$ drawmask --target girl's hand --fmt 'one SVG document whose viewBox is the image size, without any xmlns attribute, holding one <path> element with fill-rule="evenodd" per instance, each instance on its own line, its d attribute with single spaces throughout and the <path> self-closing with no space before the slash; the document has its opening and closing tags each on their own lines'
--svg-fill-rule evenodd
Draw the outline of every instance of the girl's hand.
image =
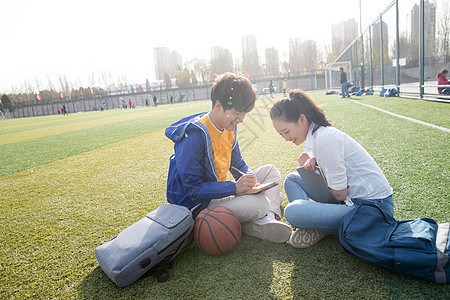
<svg viewBox="0 0 450 300">
<path fill-rule="evenodd" d="M 310 158 L 308 154 L 303 152 L 304 153 L 301 153 L 297 160 L 298 160 L 299 164 L 302 166 L 304 166 L 305 162 Z"/>
<path fill-rule="evenodd" d="M 307 159 L 303 166 L 304 168 L 313 172 L 315 172 L 316 168 L 316 159 L 314 157 Z"/>
</svg>

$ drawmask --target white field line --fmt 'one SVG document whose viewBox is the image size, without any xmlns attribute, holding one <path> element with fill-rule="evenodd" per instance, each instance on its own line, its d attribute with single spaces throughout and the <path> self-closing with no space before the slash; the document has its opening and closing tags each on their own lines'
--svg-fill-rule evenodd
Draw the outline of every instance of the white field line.
<svg viewBox="0 0 450 300">
<path fill-rule="evenodd" d="M 450 129 L 432 124 L 408 117 L 391 112 L 385 110 L 374 106 L 363 103 L 354 100 L 350 100 L 352 101 L 359 104 L 369 107 L 394 116 L 405 119 L 409 121 L 424 125 L 428 126 L 450 133 Z"/>
</svg>

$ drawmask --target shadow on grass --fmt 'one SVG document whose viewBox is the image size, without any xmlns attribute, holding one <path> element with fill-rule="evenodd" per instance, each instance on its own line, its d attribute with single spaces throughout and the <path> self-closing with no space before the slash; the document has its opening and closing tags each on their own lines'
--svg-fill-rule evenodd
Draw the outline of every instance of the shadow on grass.
<svg viewBox="0 0 450 300">
<path fill-rule="evenodd" d="M 77 288 L 79 298 L 100 299 L 237 299 L 241 298 L 252 299 L 404 299 L 444 299 L 448 293 L 448 286 L 434 284 L 395 273 L 364 261 L 345 252 L 336 237 L 327 237 L 312 247 L 305 249 L 296 249 L 288 244 L 274 244 L 246 236 L 243 236 L 237 248 L 227 255 L 213 256 L 203 253 L 194 244 L 176 259 L 177 263 L 171 271 L 169 280 L 164 283 L 158 283 L 155 277 L 145 277 L 126 288 L 118 288 L 98 267 L 85 277 Z"/>
<path fill-rule="evenodd" d="M 221 256 L 214 256 L 201 252 L 194 243 L 182 254 L 176 260 L 176 265 L 170 271 L 169 281 L 160 284 L 153 276 L 144 277 L 126 288 L 119 288 L 104 274 L 102 270 L 98 267 L 85 277 L 78 287 L 78 294 L 80 298 L 99 298 L 106 299 L 110 298 L 137 299 L 147 298 L 166 299 L 220 299 L 253 298 L 267 299 L 270 295 L 270 287 L 272 283 L 274 253 L 269 252 L 281 246 L 271 247 L 269 251 L 264 251 L 260 245 L 254 246 L 262 241 L 243 236 L 237 248 L 229 254 Z"/>
</svg>

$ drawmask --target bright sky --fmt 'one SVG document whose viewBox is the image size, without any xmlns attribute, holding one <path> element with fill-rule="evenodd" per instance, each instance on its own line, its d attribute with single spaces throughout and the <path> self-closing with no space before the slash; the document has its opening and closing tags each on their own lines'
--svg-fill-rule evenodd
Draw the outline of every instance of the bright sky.
<svg viewBox="0 0 450 300">
<path fill-rule="evenodd" d="M 359 0 L 287 0 L 283 1 L 251 0 L 228 0 L 222 1 L 200 0 L 171 0 L 167 1 L 139 0 L 1 0 L 0 5 L 0 92 L 10 92 L 12 86 L 20 88 L 26 80 L 34 86 L 38 77 L 43 87 L 47 89 L 49 78 L 58 89 L 58 78 L 65 75 L 72 84 L 89 86 L 89 77 L 93 73 L 97 83 L 101 73 L 110 73 L 113 79 L 126 75 L 129 83 L 144 83 L 147 78 L 152 82 L 155 78 L 153 51 L 154 47 L 166 47 L 171 50 L 176 50 L 182 55 L 183 61 L 195 57 L 209 59 L 211 47 L 222 46 L 232 51 L 233 59 L 240 58 L 242 36 L 252 34 L 256 35 L 258 49 L 262 58 L 265 49 L 269 47 L 278 48 L 281 61 L 287 53 L 289 38 L 314 39 L 320 45 L 331 44 L 331 25 L 354 17 L 359 24 Z M 362 0 L 363 31 L 377 17 L 392 0 Z"/>
</svg>

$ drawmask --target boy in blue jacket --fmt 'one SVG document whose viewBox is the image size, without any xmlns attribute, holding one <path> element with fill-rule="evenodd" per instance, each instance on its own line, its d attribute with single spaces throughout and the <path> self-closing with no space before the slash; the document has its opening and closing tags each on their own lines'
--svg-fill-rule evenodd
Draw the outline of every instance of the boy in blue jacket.
<svg viewBox="0 0 450 300">
<path fill-rule="evenodd" d="M 246 164 L 240 153 L 237 135 L 237 125 L 243 122 L 245 115 L 253 109 L 256 99 L 256 95 L 249 80 L 244 77 L 231 73 L 226 73 L 217 77 L 211 91 L 212 110 L 207 113 L 201 113 L 181 119 L 166 129 L 166 136 L 174 142 L 174 153 L 170 158 L 170 162 L 167 186 L 167 198 L 170 203 L 191 207 L 201 202 L 205 207 L 212 206 L 224 206 L 235 212 L 242 224 L 243 232 L 248 235 L 273 242 L 283 243 L 289 240 L 292 230 L 290 226 L 277 220 L 281 215 L 280 205 L 281 201 L 280 187 L 281 179 L 279 171 L 272 165 L 266 165 L 257 169 L 253 172 Z M 259 194 L 249 195 L 240 195 L 250 190 L 258 183 L 264 183 L 274 181 L 278 182 L 277 186 Z M 227 174 L 229 170 L 236 181 L 227 181 Z"/>
</svg>

